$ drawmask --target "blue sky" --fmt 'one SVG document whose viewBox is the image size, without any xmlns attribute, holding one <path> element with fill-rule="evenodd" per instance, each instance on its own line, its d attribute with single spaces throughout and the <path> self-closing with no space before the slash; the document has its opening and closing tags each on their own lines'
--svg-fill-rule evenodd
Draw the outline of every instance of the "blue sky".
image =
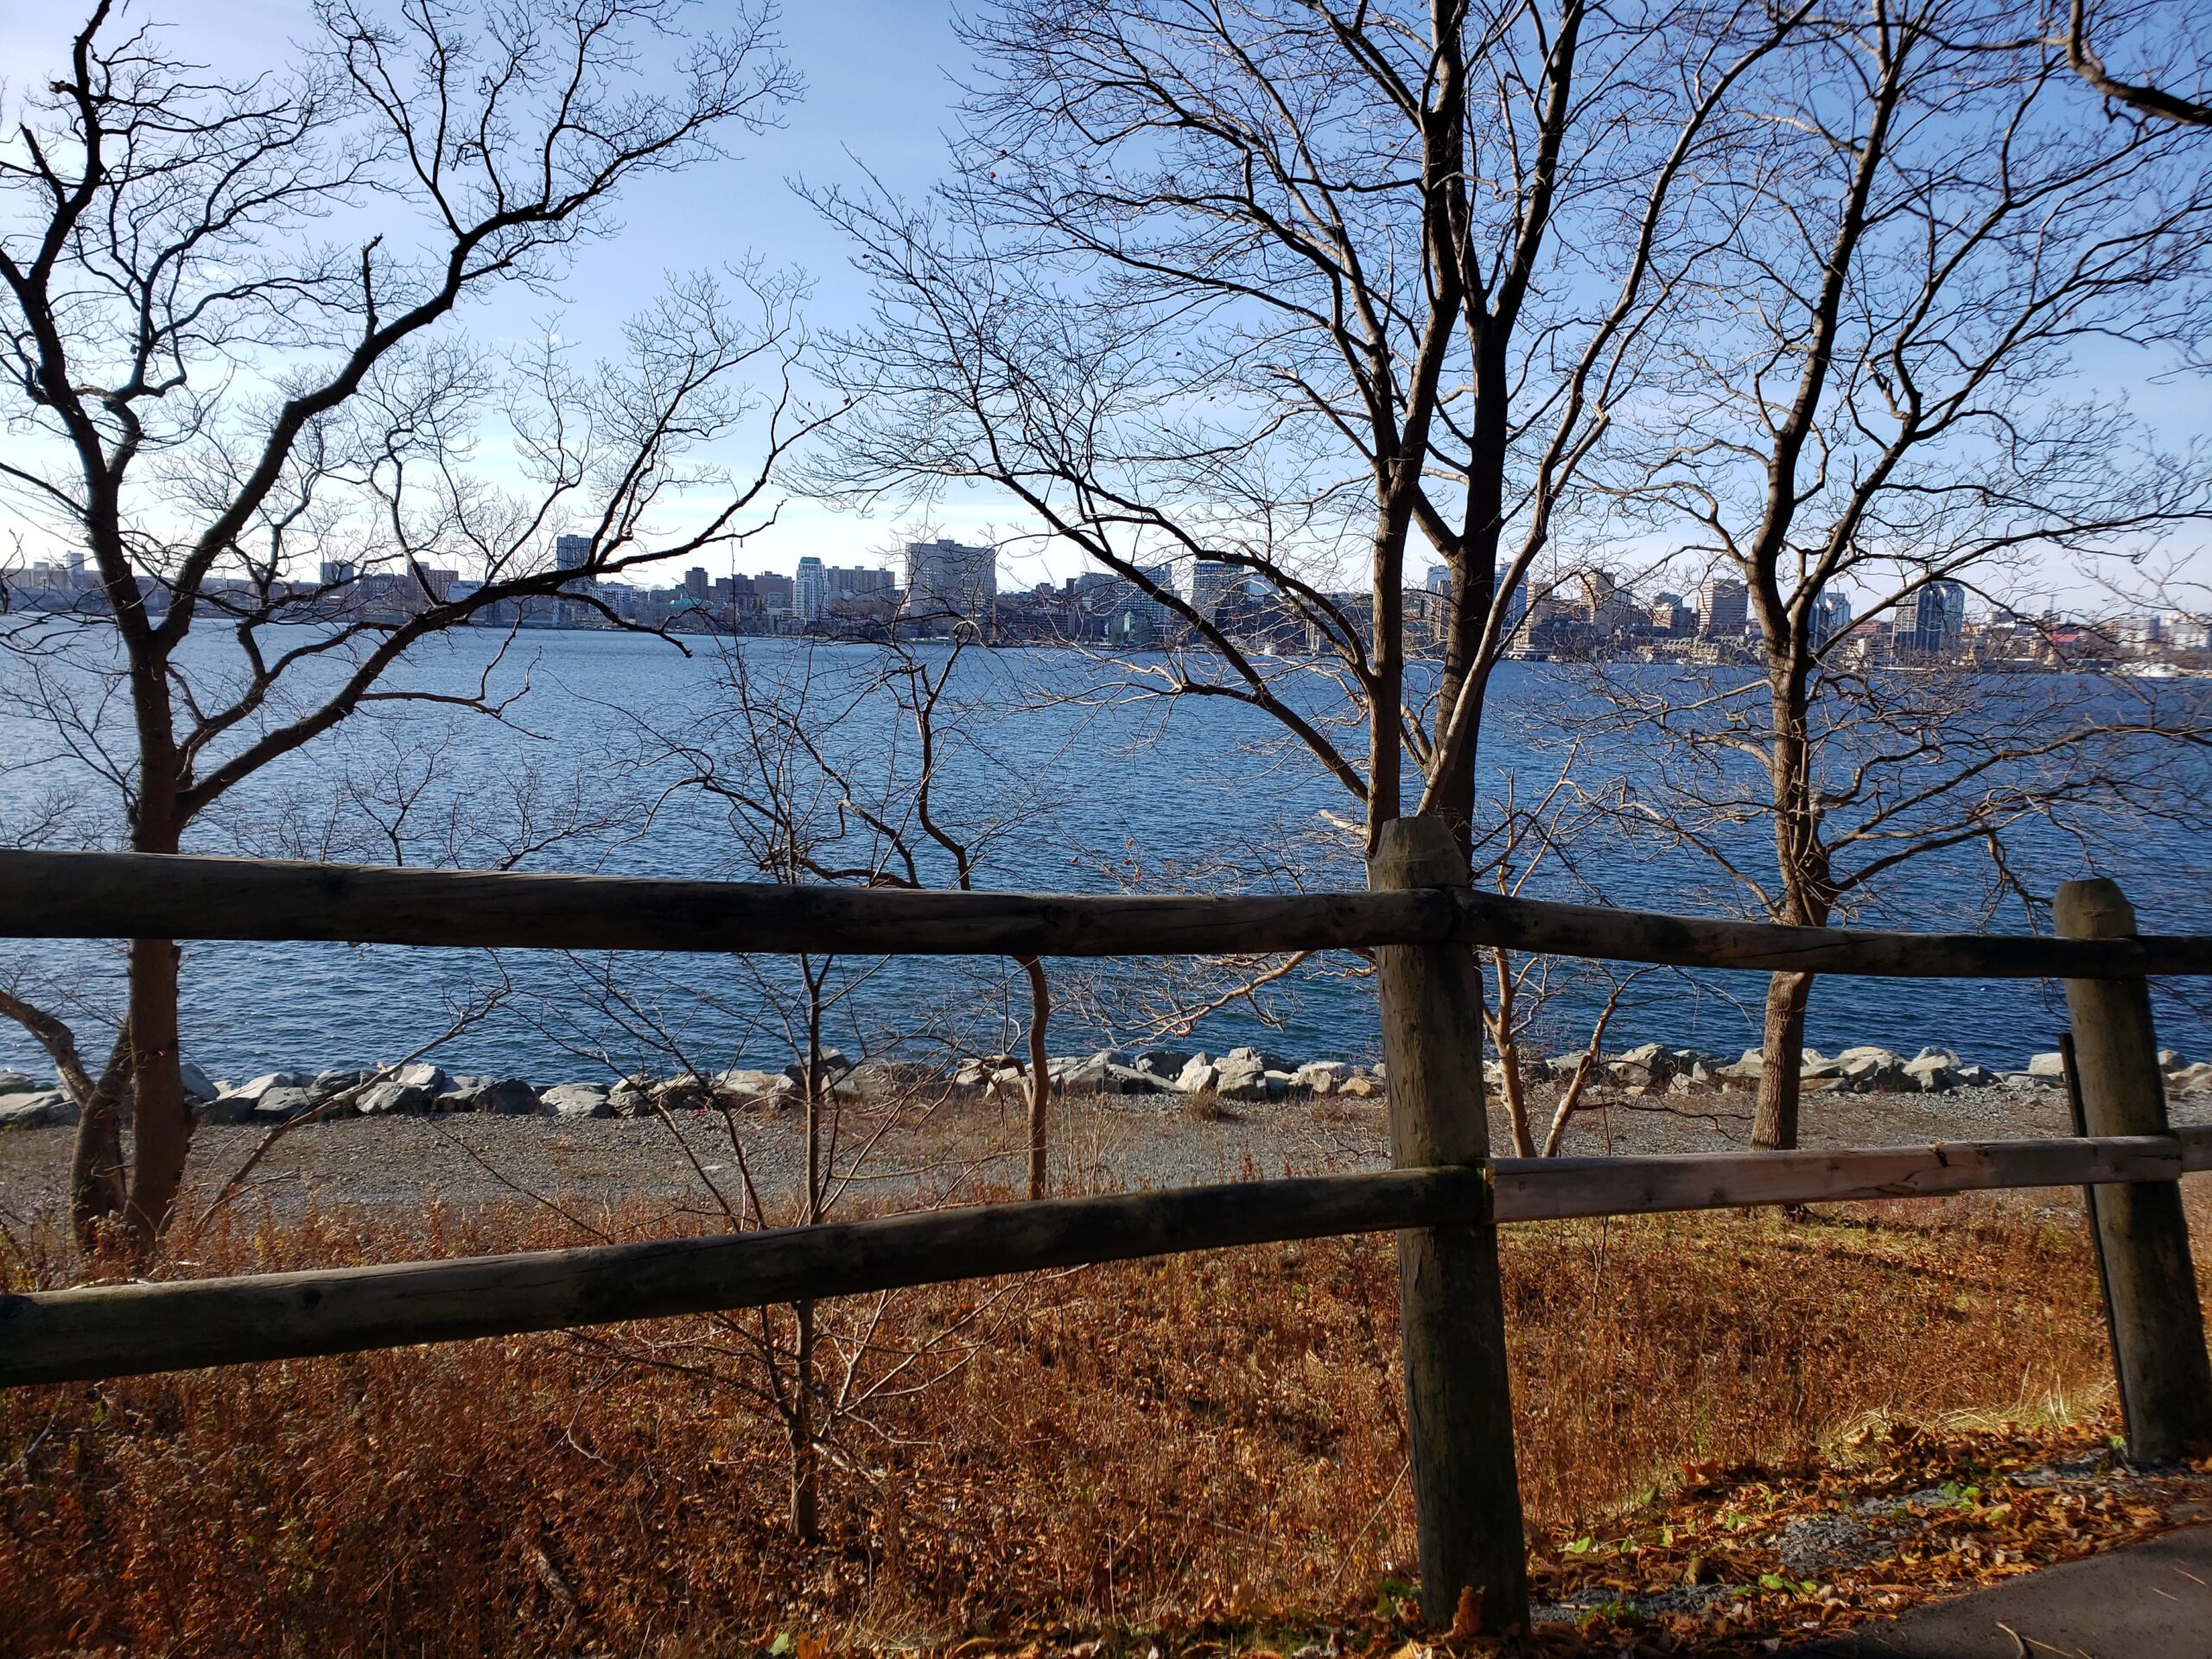
<svg viewBox="0 0 2212 1659">
<path fill-rule="evenodd" d="M 674 176 L 644 178 L 620 201 L 621 234 L 583 249 L 568 279 L 558 332 L 588 352 L 613 347 L 621 319 L 650 300 L 667 274 L 715 268 L 750 257 L 805 271 L 816 288 L 806 315 L 817 330 L 851 327 L 865 316 L 868 296 L 840 238 L 791 188 L 856 181 L 865 167 L 901 194 L 921 194 L 940 173 L 964 56 L 944 0 L 821 0 L 786 6 L 779 26 L 788 56 L 806 80 L 806 94 L 771 132 L 734 136 L 732 156 Z M 974 498 L 945 505 L 928 524 L 865 518 L 798 499 L 785 501 L 775 525 L 734 555 L 738 569 L 791 569 L 803 553 L 835 563 L 873 563 L 916 530 L 979 540 L 1022 527 L 1006 506 Z M 141 12 L 168 25 L 177 51 L 234 73 L 279 67 L 310 24 L 306 0 L 138 0 Z M 2171 443 L 2203 431 L 2204 381 L 2190 378 L 2151 384 L 2145 354 L 2108 346 L 2084 366 L 2091 384 L 2126 393 Z M 13 90 L 60 60 L 82 0 L 0 0 L 0 72 Z M 534 339 L 550 307 L 525 295 L 475 313 L 471 326 L 493 339 Z M 1009 554 L 1002 582 L 1067 575 L 1077 562 L 1067 553 L 1046 560 Z M 702 0 L 696 16 L 709 22 L 721 0 Z"/>
<path fill-rule="evenodd" d="M 947 73 L 961 55 L 948 4 L 839 0 L 785 6 L 779 26 L 789 57 L 806 79 L 805 98 L 785 110 L 780 130 L 733 137 L 730 159 L 633 184 L 620 202 L 621 235 L 583 251 L 564 287 L 567 302 L 559 332 L 588 347 L 613 344 L 620 321 L 651 299 L 665 273 L 715 269 L 751 256 L 804 271 L 816 286 L 806 315 L 817 329 L 848 326 L 865 314 L 866 286 L 850 269 L 843 241 L 791 187 L 856 181 L 863 165 L 899 192 L 923 192 L 938 175 L 957 89 Z M 226 72 L 250 72 L 282 64 L 287 43 L 308 29 L 306 0 L 142 0 L 140 12 L 167 25 L 174 50 Z M 736 555 L 738 569 L 791 568 L 803 553 L 833 563 L 869 563 L 907 527 L 797 500 L 786 502 L 775 526 Z M 11 92 L 63 59 L 81 8 L 67 0 L 0 0 L 0 70 Z M 943 510 L 927 527 L 964 537 L 985 532 L 993 516 L 979 505 Z M 544 302 L 528 297 L 492 311 L 494 329 L 527 330 L 546 313 Z M 703 0 L 696 16 L 711 20 L 716 0 Z"/>
</svg>

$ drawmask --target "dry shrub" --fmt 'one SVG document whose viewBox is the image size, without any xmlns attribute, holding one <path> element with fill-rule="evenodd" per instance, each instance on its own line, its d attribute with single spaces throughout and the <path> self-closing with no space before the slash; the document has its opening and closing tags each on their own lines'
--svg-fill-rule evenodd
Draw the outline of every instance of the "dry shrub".
<svg viewBox="0 0 2212 1659">
<path fill-rule="evenodd" d="M 0 1394 L 0 1651 L 506 1654 L 574 1649 L 647 1653 L 748 1651 L 786 1624 L 833 1625 L 878 1640 L 993 1628 L 1038 1613 L 1139 1621 L 1174 1607 L 1338 1609 L 1412 1560 L 1389 1241 L 1369 1238 L 1256 1249 L 1044 1275 L 1022 1287 L 995 1341 L 938 1388 L 880 1401 L 836 1448 L 818 1548 L 794 1546 L 780 1530 L 785 1477 L 774 1422 L 741 1403 L 727 1335 L 703 1319 L 638 1327 L 665 1364 L 645 1368 L 591 1342 L 553 1335 Z M 1510 1229 L 1507 1249 L 1523 1479 L 1532 1520 L 1592 1516 L 1691 1463 L 1787 1457 L 1869 1414 L 2012 1413 L 2100 1394 L 2107 1376 L 2091 1269 L 2077 1224 L 2014 1205 L 1873 1206 L 1809 1220 L 1719 1215 Z M 356 1212 L 228 1229 L 200 1243 L 192 1271 L 239 1271 L 573 1242 L 575 1231 L 542 1211 L 406 1227 Z M 992 1287 L 960 1285 L 895 1297 L 876 1340 L 895 1350 L 953 1325 Z M 654 1231 L 664 1216 L 604 1217 L 625 1235 Z"/>
</svg>

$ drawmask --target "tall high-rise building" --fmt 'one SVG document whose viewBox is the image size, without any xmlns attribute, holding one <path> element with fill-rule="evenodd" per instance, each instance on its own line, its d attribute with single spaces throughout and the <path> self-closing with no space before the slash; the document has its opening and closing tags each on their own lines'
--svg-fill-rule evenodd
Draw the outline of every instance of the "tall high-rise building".
<svg viewBox="0 0 2212 1659">
<path fill-rule="evenodd" d="M 1938 580 L 1929 582 L 1905 597 L 1893 614 L 1891 624 L 1891 648 L 1900 654 L 1928 659 L 1948 658 L 1956 652 L 1964 632 L 1965 588 L 1955 581 Z"/>
<path fill-rule="evenodd" d="M 1719 575 L 1709 577 L 1697 590 L 1696 607 L 1700 635 L 1706 638 L 1734 639 L 1745 633 L 1748 619 L 1747 590 L 1743 582 Z"/>
<path fill-rule="evenodd" d="M 1448 597 L 1451 591 L 1451 574 L 1448 565 L 1433 564 L 1427 569 L 1425 582 L 1427 591 Z"/>
<path fill-rule="evenodd" d="M 563 571 L 582 569 L 591 563 L 592 544 L 590 537 L 575 535 L 563 535 L 557 537 L 555 545 L 556 568 Z"/>
<path fill-rule="evenodd" d="M 1815 651 L 1821 649 L 1830 641 L 1849 629 L 1853 620 L 1852 607 L 1848 596 L 1839 589 L 1825 588 L 1815 596 L 1808 617 L 1810 644 Z"/>
<path fill-rule="evenodd" d="M 320 566 L 320 585 L 327 588 L 342 586 L 354 582 L 359 575 L 356 564 L 348 561 L 321 561 Z"/>
<path fill-rule="evenodd" d="M 985 622 L 996 596 L 995 549 L 967 545 L 941 538 L 935 542 L 910 543 L 907 548 L 909 610 L 923 621 L 960 620 Z"/>
<path fill-rule="evenodd" d="M 794 583 L 793 613 L 799 620 L 809 622 L 821 620 L 827 613 L 829 595 L 823 562 L 818 556 L 808 556 L 798 559 Z"/>
<path fill-rule="evenodd" d="M 709 573 L 702 567 L 694 567 L 687 569 L 682 584 L 687 595 L 696 603 L 705 604 L 710 596 Z"/>
</svg>

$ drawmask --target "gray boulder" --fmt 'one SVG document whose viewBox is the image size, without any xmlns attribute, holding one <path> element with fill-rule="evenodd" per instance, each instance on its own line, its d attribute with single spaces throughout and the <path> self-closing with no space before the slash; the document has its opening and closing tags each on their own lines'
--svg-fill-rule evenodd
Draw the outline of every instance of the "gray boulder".
<svg viewBox="0 0 2212 1659">
<path fill-rule="evenodd" d="M 1628 1088 L 1651 1090 L 1663 1087 L 1673 1072 L 1672 1060 L 1657 1043 L 1646 1043 L 1614 1056 L 1606 1062 L 1606 1071 L 1617 1084 Z"/>
<path fill-rule="evenodd" d="M 614 1116 L 607 1089 L 596 1084 L 575 1083 L 555 1085 L 543 1091 L 539 1097 L 542 1107 L 554 1116 L 565 1119 L 594 1119 Z"/>
<path fill-rule="evenodd" d="M 481 1074 L 454 1074 L 449 1088 L 436 1094 L 433 1098 L 430 1110 L 440 1115 L 475 1110 L 476 1098 L 496 1081 L 492 1076 Z"/>
<path fill-rule="evenodd" d="M 651 1089 L 655 1080 L 651 1075 L 640 1073 L 624 1077 L 608 1091 L 609 1105 L 614 1116 L 626 1118 L 650 1113 L 652 1109 Z"/>
<path fill-rule="evenodd" d="M 1947 1093 L 1959 1086 L 1958 1072 L 1955 1058 L 1943 1053 L 1932 1053 L 1923 1051 L 1922 1056 L 1904 1064 L 1901 1069 L 1906 1080 L 1906 1088 L 1926 1093 Z"/>
<path fill-rule="evenodd" d="M 215 1082 L 203 1068 L 188 1059 L 181 1059 L 180 1072 L 188 1102 L 205 1102 L 213 1100 L 221 1091 Z"/>
<path fill-rule="evenodd" d="M 825 1047 L 821 1052 L 821 1062 L 825 1077 L 834 1081 L 854 1069 L 854 1064 L 842 1052 L 833 1047 Z M 782 1070 L 784 1074 L 802 1089 L 805 1084 L 805 1063 L 803 1058 L 796 1058 Z"/>
<path fill-rule="evenodd" d="M 1274 1071 L 1287 1082 L 1290 1073 L 1267 1064 L 1267 1058 L 1255 1049 L 1242 1047 L 1230 1050 L 1217 1064 L 1214 1089 L 1222 1098 L 1236 1100 L 1258 1100 L 1281 1096 L 1284 1090 L 1283 1084 L 1271 1083 L 1269 1074 Z"/>
<path fill-rule="evenodd" d="M 1870 1050 L 1838 1057 L 1837 1085 L 1842 1091 L 1855 1093 L 1899 1092 L 1919 1085 L 1909 1078 L 1903 1060 L 1887 1050 Z"/>
<path fill-rule="evenodd" d="M 1808 1046 L 1802 1051 L 1800 1064 L 1800 1082 L 1831 1081 L 1842 1078 L 1845 1073 L 1845 1064 L 1840 1056 L 1831 1059 L 1817 1050 Z"/>
<path fill-rule="evenodd" d="M 2199 1063 L 2180 1069 L 2169 1076 L 2169 1088 L 2177 1094 L 2190 1094 L 2212 1092 L 2212 1063 Z"/>
<path fill-rule="evenodd" d="M 1135 1070 L 1149 1073 L 1166 1083 L 1173 1084 L 1192 1058 L 1192 1052 L 1163 1047 L 1153 1047 L 1136 1052 L 1127 1063 Z"/>
<path fill-rule="evenodd" d="M 299 1071 L 275 1071 L 257 1076 L 224 1092 L 228 1095 L 257 1101 L 262 1096 L 277 1089 L 304 1089 L 311 1087 L 315 1081 L 314 1074 Z"/>
<path fill-rule="evenodd" d="M 1057 1089 L 1067 1094 L 1080 1095 L 1109 1092 L 1107 1086 L 1116 1066 L 1114 1051 L 1103 1051 L 1088 1057 L 1058 1057 L 1048 1061 L 1048 1074 Z"/>
<path fill-rule="evenodd" d="M 2186 1069 L 2189 1064 L 2180 1052 L 2171 1049 L 2163 1049 L 2158 1052 L 2158 1064 L 2162 1072 L 2171 1075 Z"/>
<path fill-rule="evenodd" d="M 319 1102 L 329 1099 L 376 1078 L 378 1074 L 374 1068 L 357 1067 L 327 1068 L 316 1075 L 308 1088 Z"/>
<path fill-rule="evenodd" d="M 1319 1095 L 1333 1093 L 1354 1075 L 1355 1068 L 1346 1062 L 1325 1060 L 1310 1062 L 1300 1067 L 1292 1076 L 1293 1086 Z"/>
<path fill-rule="evenodd" d="M 79 1112 L 74 1099 L 63 1090 L 0 1093 L 0 1130 L 72 1125 L 79 1120 Z"/>
<path fill-rule="evenodd" d="M 1215 1090 L 1219 1079 L 1219 1070 L 1206 1053 L 1201 1052 L 1192 1056 L 1178 1075 L 1175 1083 L 1179 1090 L 1187 1093 L 1198 1093 Z"/>
<path fill-rule="evenodd" d="M 1174 1085 L 1171 1080 L 1152 1071 L 1135 1067 L 1116 1065 L 1109 1067 L 1098 1087 L 1098 1093 L 1117 1096 L 1151 1096 L 1173 1092 Z"/>
<path fill-rule="evenodd" d="M 234 1125 L 251 1121 L 259 1096 L 249 1096 L 226 1090 L 200 1105 L 196 1115 L 196 1121 L 202 1125 Z"/>
<path fill-rule="evenodd" d="M 277 1088 L 264 1092 L 256 1103 L 251 1114 L 251 1121 L 259 1123 L 282 1123 L 303 1116 L 322 1103 L 307 1088 Z"/>
<path fill-rule="evenodd" d="M 705 1109 L 709 1103 L 709 1080 L 697 1075 L 686 1073 L 658 1082 L 650 1090 L 657 1109 L 670 1112 Z"/>
<path fill-rule="evenodd" d="M 1999 1075 L 1989 1068 L 1978 1065 L 1962 1065 L 1954 1071 L 1953 1077 L 1957 1086 L 1964 1088 L 1981 1088 L 1993 1085 L 2000 1081 Z"/>
<path fill-rule="evenodd" d="M 2025 1070 L 2028 1077 L 2056 1081 L 2063 1080 L 2065 1071 L 2063 1054 L 2056 1052 L 2037 1053 L 2031 1057 Z"/>
<path fill-rule="evenodd" d="M 774 1072 L 753 1069 L 734 1068 L 717 1074 L 711 1081 L 711 1092 L 721 1103 L 742 1109 L 801 1098 L 804 1091 L 804 1069 L 793 1068 Z"/>
<path fill-rule="evenodd" d="M 442 1067 L 427 1062 L 416 1062 L 399 1067 L 393 1074 L 390 1081 L 428 1090 L 433 1096 L 452 1091 L 455 1086 L 455 1078 Z"/>
<path fill-rule="evenodd" d="M 276 1122 L 300 1114 L 293 1096 L 303 1093 L 315 1083 L 315 1074 L 304 1071 L 266 1071 L 257 1077 L 250 1077 L 232 1089 L 220 1089 L 198 1110 L 200 1123 L 250 1123 L 261 1116 L 261 1102 L 273 1095 L 282 1095 L 267 1115 Z"/>
<path fill-rule="evenodd" d="M 419 1085 L 389 1080 L 363 1090 L 355 1102 L 355 1111 L 365 1116 L 426 1115 L 439 1110 L 454 1111 L 474 1109 L 474 1096 L 448 1093 L 442 1097 Z"/>
<path fill-rule="evenodd" d="M 0 1070 L 0 1097 L 39 1091 L 35 1080 L 28 1074 L 14 1070 Z"/>
<path fill-rule="evenodd" d="M 514 1077 L 494 1081 L 478 1093 L 474 1109 L 480 1114 L 507 1116 L 538 1116 L 543 1113 L 537 1090 L 525 1080 Z"/>
</svg>

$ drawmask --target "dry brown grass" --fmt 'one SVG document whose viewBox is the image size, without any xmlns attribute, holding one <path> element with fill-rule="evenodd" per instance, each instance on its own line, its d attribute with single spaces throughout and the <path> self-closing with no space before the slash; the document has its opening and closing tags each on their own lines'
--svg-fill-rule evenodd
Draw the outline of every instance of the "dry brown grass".
<svg viewBox="0 0 2212 1659">
<path fill-rule="evenodd" d="M 648 1332 L 700 1370 L 645 1370 L 560 1335 L 0 1394 L 0 1653 L 749 1652 L 785 1627 L 835 1628 L 868 1640 L 928 1639 L 1046 1616 L 1141 1623 L 1171 1609 L 1371 1607 L 1377 1582 L 1411 1559 L 1389 1243 L 1363 1238 L 1086 1269 L 1001 1293 L 994 1340 L 939 1388 L 883 1402 L 849 1431 L 826 1491 L 823 1543 L 801 1548 L 780 1530 L 786 1478 L 774 1423 L 742 1402 L 712 1325 L 673 1320 Z M 1843 1208 L 1810 1221 L 1723 1215 L 1512 1229 L 1507 1247 L 1522 1468 L 1533 1523 L 1576 1527 L 1689 1465 L 1790 1457 L 1866 1419 L 2079 1413 L 2109 1393 L 2094 1280 L 2077 1225 L 2016 1203 Z M 568 1228 L 540 1212 L 402 1227 L 361 1213 L 230 1230 L 201 1243 L 194 1271 L 242 1271 L 572 1242 Z M 910 1292 L 895 1300 L 878 1338 L 893 1348 L 955 1324 L 991 1287 Z M 619 1230 L 648 1233 L 662 1218 L 631 1214 Z"/>
</svg>

